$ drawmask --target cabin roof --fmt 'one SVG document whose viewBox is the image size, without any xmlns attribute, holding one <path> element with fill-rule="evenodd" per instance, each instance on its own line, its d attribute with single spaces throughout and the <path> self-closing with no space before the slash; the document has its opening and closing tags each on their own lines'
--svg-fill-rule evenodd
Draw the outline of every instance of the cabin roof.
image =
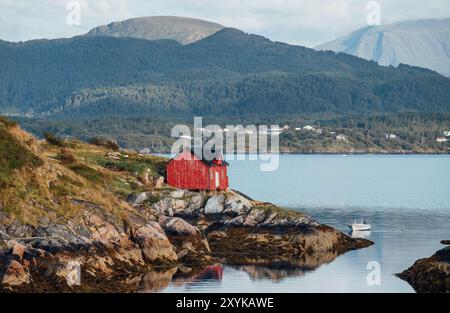
<svg viewBox="0 0 450 313">
<path fill-rule="evenodd" d="M 229 163 L 222 159 L 222 163 L 223 164 L 219 165 L 213 162 L 213 160 L 209 160 L 204 157 L 205 156 L 200 156 L 193 151 L 193 150 L 189 148 L 186 148 L 183 150 L 170 160 L 168 161 L 170 162 L 178 157 L 179 155 L 185 151 L 189 151 L 191 154 L 195 156 L 201 161 L 209 167 L 222 166 L 229 166 Z M 222 153 L 221 151 L 217 151 L 214 153 L 217 155 L 215 156 L 222 155 Z M 214 159 L 218 161 L 217 157 Z"/>
</svg>

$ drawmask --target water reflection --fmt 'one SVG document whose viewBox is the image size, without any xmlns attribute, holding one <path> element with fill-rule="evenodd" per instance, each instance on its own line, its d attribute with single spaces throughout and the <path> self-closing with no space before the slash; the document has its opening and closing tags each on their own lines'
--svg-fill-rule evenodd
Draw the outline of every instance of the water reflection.
<svg viewBox="0 0 450 313">
<path fill-rule="evenodd" d="M 140 275 L 128 278 L 123 284 L 135 286 L 135 291 L 142 293 L 149 293 L 160 292 L 169 286 L 169 284 L 175 287 L 195 288 L 198 285 L 202 285 L 206 282 L 211 283 L 220 283 L 223 277 L 223 265 L 218 264 L 196 269 L 188 267 L 181 266 L 166 270 L 154 270 L 150 271 L 144 275 Z"/>
<path fill-rule="evenodd" d="M 216 264 L 198 268 L 193 268 L 181 266 L 166 270 L 152 270 L 144 275 L 128 278 L 125 284 L 130 286 L 134 285 L 137 292 L 160 292 L 170 286 L 178 289 L 195 290 L 206 286 L 210 287 L 219 286 L 224 277 L 224 265 L 220 264 Z M 332 262 L 337 257 L 337 253 L 323 253 L 321 254 L 309 255 L 305 254 L 301 258 L 296 260 L 288 259 L 269 262 L 269 260 L 258 260 L 240 259 L 240 264 L 228 265 L 229 268 L 246 274 L 252 281 L 269 280 L 273 282 L 279 282 L 288 278 L 298 278 L 303 276 L 308 272 L 313 271 L 323 264 Z M 233 260 L 237 261 L 238 257 Z"/>
<path fill-rule="evenodd" d="M 371 236 L 371 232 L 370 230 L 368 231 L 352 231 L 348 234 L 353 238 L 358 238 L 367 239 Z"/>
</svg>

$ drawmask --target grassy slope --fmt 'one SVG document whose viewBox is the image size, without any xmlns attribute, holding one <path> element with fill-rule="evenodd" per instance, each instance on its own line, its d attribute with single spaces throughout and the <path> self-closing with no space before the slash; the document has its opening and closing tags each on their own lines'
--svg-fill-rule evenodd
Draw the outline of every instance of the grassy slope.
<svg viewBox="0 0 450 313">
<path fill-rule="evenodd" d="M 50 216 L 54 218 L 74 216 L 81 207 L 72 199 L 77 199 L 95 203 L 109 212 L 116 215 L 120 215 L 126 210 L 133 210 L 124 200 L 126 195 L 143 187 L 138 180 L 144 171 L 149 171 L 150 177 L 163 175 L 166 159 L 157 157 L 144 157 L 132 152 L 123 152 L 119 160 L 112 160 L 106 156 L 113 151 L 103 147 L 90 145 L 79 141 L 65 141 L 63 147 L 51 145 L 45 141 L 39 141 L 6 119 L 0 118 L 0 212 L 5 213 L 8 218 L 16 219 L 32 225 L 37 223 L 42 216 Z"/>
</svg>

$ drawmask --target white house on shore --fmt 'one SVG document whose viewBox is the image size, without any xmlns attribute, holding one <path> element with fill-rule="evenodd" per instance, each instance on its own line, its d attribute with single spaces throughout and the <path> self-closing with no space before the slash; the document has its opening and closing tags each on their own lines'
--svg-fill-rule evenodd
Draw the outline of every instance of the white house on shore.
<svg viewBox="0 0 450 313">
<path fill-rule="evenodd" d="M 396 139 L 397 137 L 397 135 L 395 134 L 385 134 L 385 138 L 388 139 Z"/>
<path fill-rule="evenodd" d="M 348 140 L 347 136 L 343 134 L 340 134 L 336 136 L 336 139 L 340 141 L 348 141 Z"/>
<path fill-rule="evenodd" d="M 437 137 L 436 140 L 436 142 L 441 143 L 447 142 L 448 140 L 447 138 L 443 137 Z"/>
<path fill-rule="evenodd" d="M 310 131 L 314 131 L 315 129 L 316 128 L 310 125 L 307 125 L 303 127 L 303 130 Z"/>
</svg>

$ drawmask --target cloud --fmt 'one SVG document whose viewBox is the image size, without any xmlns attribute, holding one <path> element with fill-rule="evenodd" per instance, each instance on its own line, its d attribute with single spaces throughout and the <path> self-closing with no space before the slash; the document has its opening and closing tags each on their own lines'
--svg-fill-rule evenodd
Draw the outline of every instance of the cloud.
<svg viewBox="0 0 450 313">
<path fill-rule="evenodd" d="M 13 41 L 41 38 L 66 37 L 84 33 L 96 26 L 133 17 L 157 15 L 173 15 L 194 17 L 218 22 L 226 26 L 238 28 L 248 32 L 260 34 L 275 40 L 313 46 L 335 38 L 365 25 L 367 12 L 366 7 L 368 0 L 231 0 L 224 1 L 214 0 L 78 0 L 82 8 L 81 26 L 69 26 L 66 22 L 68 0 L 0 0 L 0 38 Z M 388 23 L 407 19 L 448 17 L 449 0 L 379 0 L 383 22 Z"/>
</svg>

